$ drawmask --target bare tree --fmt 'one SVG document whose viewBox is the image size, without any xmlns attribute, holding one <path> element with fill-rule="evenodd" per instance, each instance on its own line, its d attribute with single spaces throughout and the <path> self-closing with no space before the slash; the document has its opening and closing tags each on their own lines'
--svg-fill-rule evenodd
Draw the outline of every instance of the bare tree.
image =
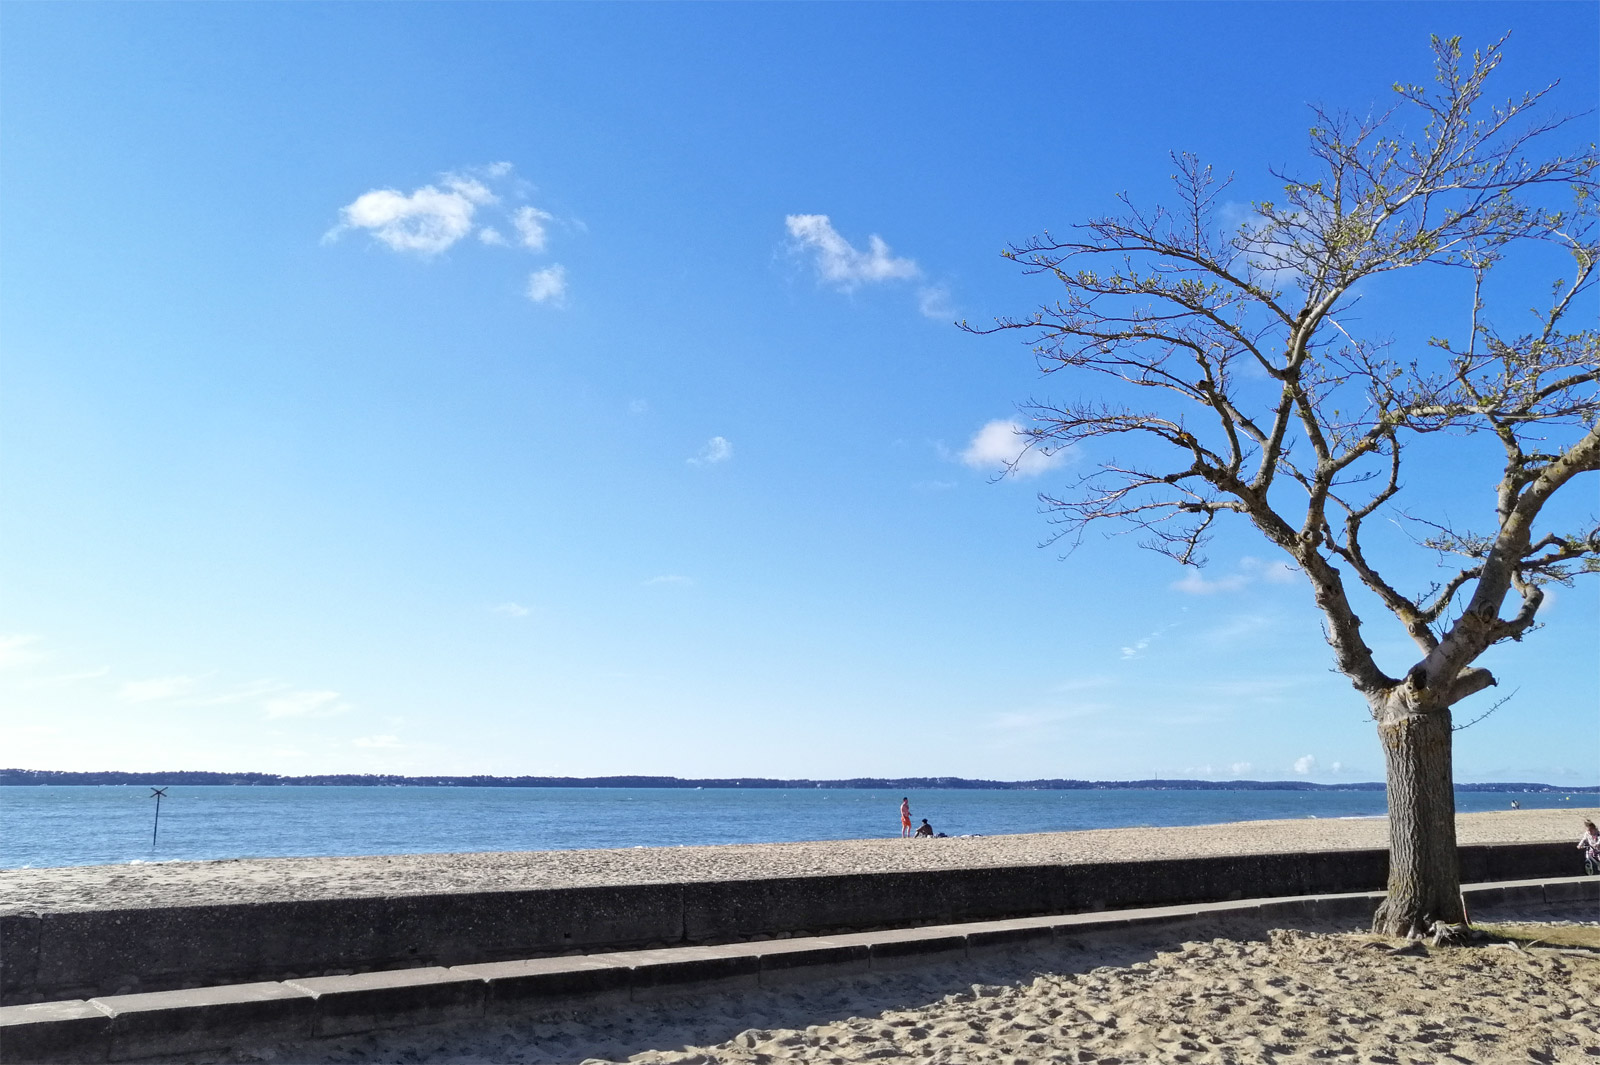
<svg viewBox="0 0 1600 1065">
<path fill-rule="evenodd" d="M 1567 120 L 1534 115 L 1548 89 L 1492 106 L 1482 95 L 1504 42 L 1464 60 L 1458 39 L 1433 39 L 1437 86 L 1396 85 L 1393 110 L 1363 119 L 1314 110 L 1309 174 L 1280 173 L 1284 201 L 1255 203 L 1244 225 L 1224 223 L 1226 181 L 1188 155 L 1175 157 L 1178 206 L 1142 210 L 1124 196 L 1120 214 L 1079 224 L 1065 240 L 1046 233 L 1004 253 L 1031 274 L 1050 274 L 1065 292 L 1026 318 L 1001 318 L 991 330 L 1022 330 L 1046 375 L 1073 373 L 1071 388 L 1096 397 L 1032 405 L 1028 446 L 1050 449 L 1115 439 L 1132 457 L 1102 459 L 1067 492 L 1041 497 L 1069 544 L 1096 522 L 1130 524 L 1147 535 L 1144 545 L 1187 565 L 1203 565 L 1202 547 L 1219 516 L 1244 516 L 1307 576 L 1337 665 L 1369 705 L 1385 752 L 1392 842 L 1388 894 L 1374 929 L 1400 935 L 1462 923 L 1451 767 L 1452 705 L 1497 683 L 1476 661 L 1492 645 L 1521 638 L 1534 627 L 1545 584 L 1600 570 L 1600 528 L 1592 517 L 1574 529 L 1546 530 L 1540 516 L 1554 495 L 1600 465 L 1600 336 L 1594 328 L 1596 150 L 1533 156 Z M 1382 337 L 1365 336 L 1352 311 L 1361 295 L 1403 270 L 1456 270 L 1462 336 L 1399 352 Z M 1482 471 L 1494 488 L 1494 527 L 1475 531 L 1405 511 L 1404 470 L 1428 482 L 1439 470 L 1403 464 L 1423 438 L 1446 433 L 1451 463 L 1467 463 L 1478 450 L 1460 438 L 1489 433 L 1503 454 Z M 1485 305 L 1491 273 L 1515 252 L 1548 259 L 1553 246 L 1573 265 L 1527 331 L 1513 335 L 1491 325 Z M 1393 572 L 1397 551 L 1374 548 L 1368 522 L 1380 514 L 1407 521 L 1429 567 L 1456 555 L 1446 577 L 1420 594 L 1407 594 Z M 1392 613 L 1418 649 L 1394 674 L 1377 663 L 1351 599 L 1352 576 Z M 1416 305 L 1408 313 L 1438 318 L 1441 308 Z M 1422 128 L 1408 137 L 1401 129 L 1408 117 Z"/>
</svg>

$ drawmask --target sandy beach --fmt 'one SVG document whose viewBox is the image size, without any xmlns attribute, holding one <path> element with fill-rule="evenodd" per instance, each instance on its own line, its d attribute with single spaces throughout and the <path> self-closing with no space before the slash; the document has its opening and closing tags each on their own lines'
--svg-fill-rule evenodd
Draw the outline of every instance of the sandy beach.
<svg viewBox="0 0 1600 1065">
<path fill-rule="evenodd" d="M 1500 944 L 1436 948 L 1385 940 L 1349 927 L 1275 929 L 1235 916 L 1163 932 L 1089 934 L 1078 939 L 842 977 L 801 974 L 784 986 L 564 1010 L 507 1021 L 462 1023 L 284 1045 L 240 1048 L 216 1060 L 239 1062 L 635 1063 L 640 1064 L 915 1061 L 947 1065 L 1049 1062 L 1218 1062 L 1531 1063 L 1600 1061 L 1600 952 Z M 715 847 L 188 862 L 0 872 L 0 908 L 45 910 L 615 883 L 643 883 L 879 870 L 901 870 L 1379 847 L 1388 843 L 1385 818 L 1248 822 L 1187 828 L 1125 829 L 924 841 L 890 839 Z M 1584 808 L 1467 814 L 1457 820 L 1461 843 L 1575 841 L 1582 818 L 1596 813 Z M 1592 906 L 1517 915 L 1519 919 L 1600 925 Z"/>
<path fill-rule="evenodd" d="M 1600 1058 L 1600 953 L 1491 945 L 1456 948 L 1410 946 L 1354 931 L 1278 930 L 1221 922 L 1187 929 L 1184 940 L 1101 935 L 1039 951 L 998 951 L 956 964 L 934 964 L 843 980 L 815 979 L 784 987 L 565 1011 L 503 1023 L 475 1023 L 241 1050 L 220 1059 L 229 1062 L 447 1062 L 462 1065 L 627 1062 L 637 1065 L 705 1065 L 717 1063 L 916 1061 L 954 1065 L 1170 1062 L 1250 1064 L 1267 1062 L 1480 1063 L 1591 1063 Z"/>
<path fill-rule="evenodd" d="M 896 838 L 793 843 L 601 850 L 261 859 L 0 870 L 0 912 L 49 911 L 418 894 L 606 884 L 664 883 L 865 872 L 922 870 L 1280 852 L 1379 848 L 1388 846 L 1387 819 L 1379 818 L 1260 821 L 1177 828 L 1137 828 L 907 841 Z M 1584 805 L 1572 809 L 1482 812 L 1457 816 L 1458 841 L 1462 844 L 1576 841 L 1583 817 L 1600 818 L 1588 795 Z"/>
</svg>

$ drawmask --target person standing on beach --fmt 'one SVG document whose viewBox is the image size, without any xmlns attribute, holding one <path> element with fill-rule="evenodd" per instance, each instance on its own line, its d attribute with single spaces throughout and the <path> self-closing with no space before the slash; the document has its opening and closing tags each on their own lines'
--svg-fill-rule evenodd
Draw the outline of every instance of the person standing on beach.
<svg viewBox="0 0 1600 1065">
<path fill-rule="evenodd" d="M 900 808 L 901 828 L 901 838 L 910 838 L 912 834 L 912 828 L 911 815 L 908 797 L 903 797 Z"/>
</svg>

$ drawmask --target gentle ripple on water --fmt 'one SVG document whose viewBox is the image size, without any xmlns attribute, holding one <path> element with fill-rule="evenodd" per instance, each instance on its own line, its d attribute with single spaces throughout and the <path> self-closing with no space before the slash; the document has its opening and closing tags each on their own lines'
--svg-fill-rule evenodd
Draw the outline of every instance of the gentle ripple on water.
<svg viewBox="0 0 1600 1065">
<path fill-rule="evenodd" d="M 148 786 L 24 786 L 0 788 L 0 868 L 36 867 L 166 860 L 599 848 L 865 838 L 897 835 L 900 793 L 883 790 L 803 789 L 684 789 L 173 786 L 162 803 L 159 840 L 151 847 L 153 804 Z M 922 790 L 909 792 L 915 821 L 927 817 L 939 832 L 979 835 L 1141 826 L 1185 825 L 1282 818 L 1382 816 L 1383 792 L 1117 790 L 1066 791 Z M 1462 792 L 1456 795 L 1460 812 L 1506 809 L 1514 797 L 1526 808 L 1558 808 L 1576 803 L 1558 792 L 1517 794 Z"/>
</svg>

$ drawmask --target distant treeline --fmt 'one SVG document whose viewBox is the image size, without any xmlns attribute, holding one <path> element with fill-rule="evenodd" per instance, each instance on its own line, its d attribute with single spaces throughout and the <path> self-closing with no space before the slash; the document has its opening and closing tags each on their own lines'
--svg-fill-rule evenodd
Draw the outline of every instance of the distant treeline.
<svg viewBox="0 0 1600 1065">
<path fill-rule="evenodd" d="M 883 778 L 864 777 L 836 780 L 741 778 L 692 779 L 663 776 L 548 777 L 542 776 L 417 776 L 350 774 L 287 776 L 265 773 L 230 773 L 199 771 L 158 772 L 70 772 L 0 768 L 0 786 L 79 785 L 157 785 L 488 787 L 541 788 L 738 788 L 761 789 L 798 788 L 878 790 L 950 789 L 957 790 L 1119 790 L 1142 789 L 1191 790 L 1383 791 L 1382 782 L 1323 784 L 1304 781 L 1221 781 L 1152 779 L 1125 781 L 1093 781 L 1062 779 L 1003 781 L 947 777 Z M 1600 787 L 1560 787 L 1539 783 L 1494 783 L 1456 784 L 1457 790 L 1471 792 L 1535 792 L 1600 793 Z"/>
</svg>

